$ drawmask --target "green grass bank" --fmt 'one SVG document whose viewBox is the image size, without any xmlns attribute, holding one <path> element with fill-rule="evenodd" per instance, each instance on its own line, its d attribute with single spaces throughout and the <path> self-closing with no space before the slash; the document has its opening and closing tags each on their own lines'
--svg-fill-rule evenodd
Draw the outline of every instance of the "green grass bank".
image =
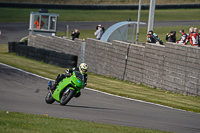
<svg viewBox="0 0 200 133">
<path fill-rule="evenodd" d="M 59 16 L 58 21 L 62 22 L 73 21 L 126 21 L 129 17 L 133 21 L 137 21 L 138 11 L 136 10 L 67 10 L 49 9 L 49 13 L 54 13 L 59 14 Z M 168 9 L 170 10 L 164 9 L 166 10 L 155 10 L 155 21 L 165 21 L 184 20 L 200 20 L 200 9 Z M 30 16 L 30 12 L 33 11 L 38 13 L 39 9 L 34 9 L 14 8 L 2 8 L 1 6 L 0 10 L 1 14 L 0 13 L 0 18 L 4 19 L 0 19 L 0 23 L 5 22 L 29 22 Z M 148 21 L 149 10 L 142 10 L 141 13 L 141 21 Z"/>
<path fill-rule="evenodd" d="M 44 114 L 43 116 L 30 114 L 12 112 L 4 111 L 0 111 L 0 132 L 3 133 L 54 133 L 64 133 L 62 132 L 78 133 L 123 133 L 168 133 L 166 132 L 157 130 L 149 129 L 145 129 L 129 127 L 113 125 L 97 123 L 86 121 L 73 120 L 71 119 L 59 118 L 49 117 L 48 114 Z"/>
</svg>

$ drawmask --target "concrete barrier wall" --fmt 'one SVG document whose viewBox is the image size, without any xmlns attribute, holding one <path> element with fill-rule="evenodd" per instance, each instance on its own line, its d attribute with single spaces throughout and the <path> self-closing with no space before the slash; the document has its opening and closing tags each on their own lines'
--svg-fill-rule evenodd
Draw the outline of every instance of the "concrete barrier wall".
<svg viewBox="0 0 200 133">
<path fill-rule="evenodd" d="M 188 46 L 184 46 L 171 43 L 167 43 L 163 46 L 164 45 L 149 44 L 145 46 L 137 45 L 119 41 L 114 41 L 111 43 L 104 42 L 94 39 L 87 38 L 86 43 L 86 52 L 85 61 L 89 64 L 91 72 L 102 75 L 114 77 L 121 79 L 127 80 L 136 83 L 141 83 L 149 86 L 183 94 L 200 95 L 199 87 L 200 83 L 199 81 L 200 73 L 200 62 L 199 64 L 200 56 L 200 48 Z M 127 60 L 125 59 L 127 54 Z"/>
<path fill-rule="evenodd" d="M 123 79 L 124 72 L 125 66 L 125 60 L 127 52 L 127 49 L 129 44 L 125 42 L 117 41 L 113 41 L 113 43 L 104 42 L 94 39 L 88 39 L 86 40 L 85 57 L 85 61 L 90 67 L 90 71 L 97 74 L 109 76 L 114 77 L 116 77 L 120 79 Z"/>
<path fill-rule="evenodd" d="M 127 42 L 116 41 L 116 40 L 111 43 L 105 42 L 100 41 L 95 39 L 87 38 L 85 42 L 86 43 L 85 50 L 85 61 L 89 66 L 89 71 L 96 74 L 108 76 L 115 77 L 119 79 L 126 80 L 136 83 L 141 83 L 149 86 L 183 94 L 200 95 L 200 48 L 188 46 L 184 46 L 176 44 L 171 43 L 167 43 L 163 46 L 164 45 L 149 44 L 145 46 L 127 43 Z M 30 40 L 29 45 L 37 47 L 41 47 L 53 50 L 60 51 L 70 54 L 75 52 L 78 57 L 78 64 L 80 64 L 82 40 L 78 39 L 74 41 L 67 39 L 60 38 L 56 37 L 50 38 L 39 35 L 35 36 L 31 36 Z"/>
<path fill-rule="evenodd" d="M 151 44 L 150 45 L 146 45 L 145 50 L 143 62 L 143 81 L 142 83 L 146 85 L 154 87 L 161 88 L 162 77 L 163 75 L 164 60 L 165 50 L 165 46 L 161 45 Z"/>
<path fill-rule="evenodd" d="M 38 35 L 33 35 L 29 36 L 28 45 L 28 46 L 32 46 L 37 48 L 41 48 L 58 52 L 60 52 L 68 54 L 77 56 L 77 57 L 81 57 L 81 53 L 82 39 L 75 39 L 75 41 L 71 41 L 73 40 L 57 37 L 50 37 L 37 34 Z M 77 59 L 78 64 L 80 63 L 80 59 L 78 58 Z"/>
<path fill-rule="evenodd" d="M 144 61 L 145 47 L 140 45 L 135 45 L 131 44 L 129 50 L 128 54 L 126 70 L 125 75 L 126 73 L 125 77 L 125 81 L 126 80 L 136 83 L 142 83 L 143 81 L 143 75 L 144 65 Z"/>
</svg>

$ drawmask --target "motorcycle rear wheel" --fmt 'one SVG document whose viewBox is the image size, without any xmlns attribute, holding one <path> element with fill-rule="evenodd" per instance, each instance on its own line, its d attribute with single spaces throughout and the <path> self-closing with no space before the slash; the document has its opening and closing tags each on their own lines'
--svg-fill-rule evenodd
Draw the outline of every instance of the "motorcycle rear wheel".
<svg viewBox="0 0 200 133">
<path fill-rule="evenodd" d="M 67 104 L 71 99 L 73 97 L 75 93 L 75 91 L 70 89 L 66 94 L 62 94 L 64 95 L 62 96 L 60 101 L 60 105 L 64 105 L 63 106 Z"/>
<path fill-rule="evenodd" d="M 45 98 L 45 102 L 48 104 L 52 104 L 55 100 L 52 96 L 51 92 L 49 91 L 46 96 Z"/>
</svg>

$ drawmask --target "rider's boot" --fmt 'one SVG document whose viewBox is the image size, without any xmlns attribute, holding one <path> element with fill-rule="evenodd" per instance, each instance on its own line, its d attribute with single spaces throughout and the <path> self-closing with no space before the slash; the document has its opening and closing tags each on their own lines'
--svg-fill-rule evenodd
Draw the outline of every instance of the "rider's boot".
<svg viewBox="0 0 200 133">
<path fill-rule="evenodd" d="M 55 84 L 54 83 L 50 89 L 52 91 L 53 91 L 57 88 L 56 87 L 58 84 L 56 81 Z"/>
<path fill-rule="evenodd" d="M 48 81 L 48 85 L 47 89 L 50 90 L 52 86 L 52 81 Z"/>
<path fill-rule="evenodd" d="M 80 92 L 76 94 L 75 98 L 76 98 L 80 97 L 81 93 L 82 92 Z"/>
</svg>

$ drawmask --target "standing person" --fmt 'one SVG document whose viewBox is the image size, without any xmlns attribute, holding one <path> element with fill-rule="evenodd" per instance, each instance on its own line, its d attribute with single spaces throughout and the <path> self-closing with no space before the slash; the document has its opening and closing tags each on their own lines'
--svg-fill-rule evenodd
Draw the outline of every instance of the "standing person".
<svg viewBox="0 0 200 133">
<path fill-rule="evenodd" d="M 99 25 L 97 31 L 96 29 L 96 33 L 95 31 L 94 34 L 99 41 L 103 33 L 102 27 L 103 26 Z"/>
<path fill-rule="evenodd" d="M 194 33 L 196 33 L 198 37 L 197 41 L 198 39 L 198 46 L 200 46 L 200 40 L 199 36 L 200 36 L 198 32 L 198 28 L 196 26 L 194 29 Z"/>
<path fill-rule="evenodd" d="M 38 19 L 33 23 L 35 24 L 37 29 L 41 28 L 44 24 L 44 23 L 41 19 L 41 23 L 39 27 L 39 20 L 40 22 L 39 16 Z M 41 26 L 41 27 L 40 28 L 40 26 Z"/>
<path fill-rule="evenodd" d="M 170 42 L 175 42 L 176 44 L 176 31 L 171 31 L 170 34 L 168 33 L 167 32 L 166 39 L 169 43 Z"/>
<path fill-rule="evenodd" d="M 154 37 L 152 36 L 153 35 L 148 33 L 147 35 L 147 39 L 146 44 L 151 43 L 156 43 L 156 41 Z"/>
<path fill-rule="evenodd" d="M 199 36 L 199 47 L 200 45 L 200 27 L 199 30 L 199 34 L 198 32 Z"/>
<path fill-rule="evenodd" d="M 103 34 L 105 32 L 105 28 L 100 24 L 96 26 L 96 30 L 98 30 L 98 27 L 101 27 L 103 31 Z"/>
<path fill-rule="evenodd" d="M 72 36 L 72 40 L 76 39 L 74 38 L 79 38 L 80 32 L 79 33 L 78 29 L 74 29 L 74 30 L 71 35 Z"/>
<path fill-rule="evenodd" d="M 191 46 L 199 46 L 199 34 L 197 33 L 197 29 L 195 28 L 196 33 L 195 31 L 194 33 L 194 28 L 192 27 L 190 28 L 189 29 L 189 34 L 184 44 L 185 45 L 190 41 Z"/>
<path fill-rule="evenodd" d="M 179 32 L 181 33 L 181 36 L 180 41 L 179 39 L 176 43 L 180 44 L 184 44 L 187 38 L 187 34 L 185 33 L 183 29 L 182 28 Z"/>
</svg>

